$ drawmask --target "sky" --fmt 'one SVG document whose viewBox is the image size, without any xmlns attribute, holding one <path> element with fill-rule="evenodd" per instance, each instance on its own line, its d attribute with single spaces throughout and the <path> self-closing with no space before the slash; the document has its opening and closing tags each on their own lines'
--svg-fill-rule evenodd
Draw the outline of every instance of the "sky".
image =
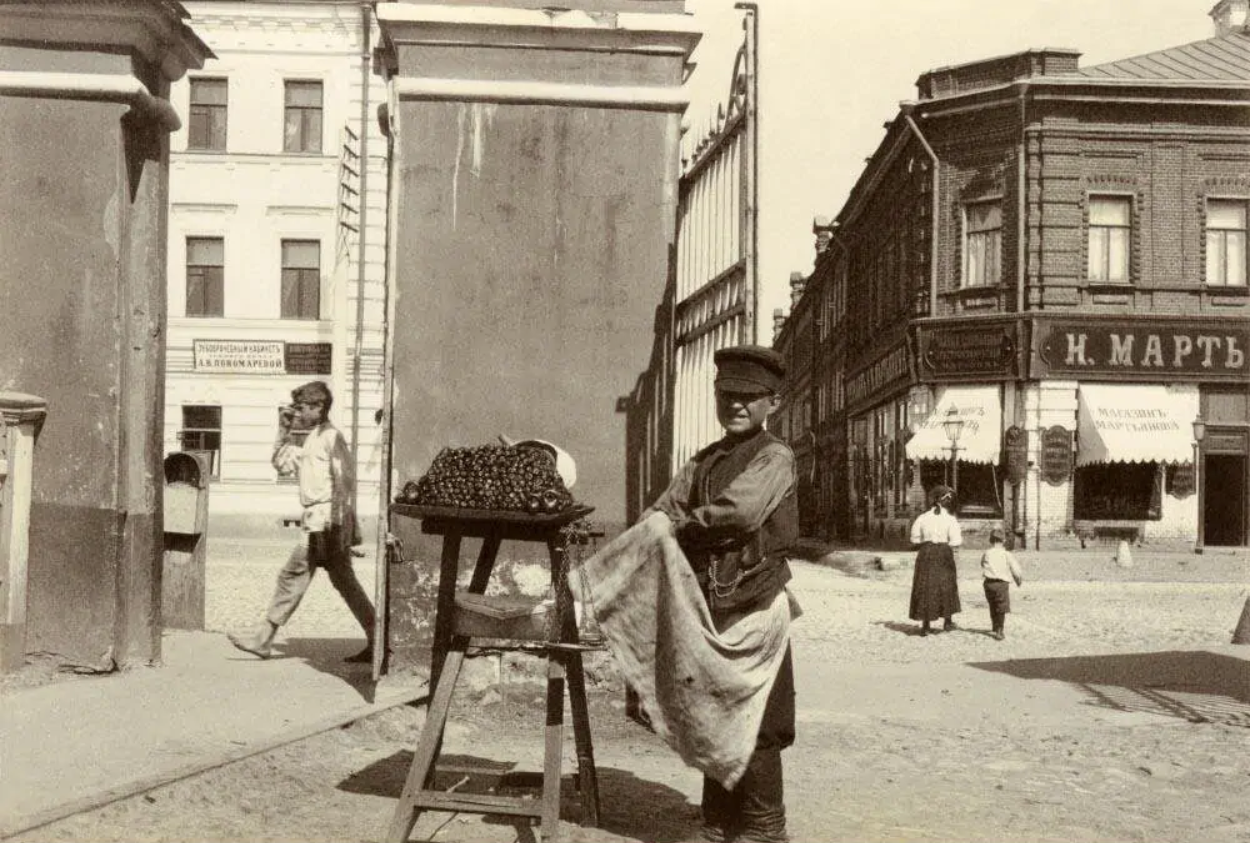
<svg viewBox="0 0 1250 843">
<path fill-rule="evenodd" d="M 770 342 L 773 309 L 789 307 L 789 273 L 810 273 L 814 259 L 813 216 L 835 217 L 884 133 L 883 123 L 895 117 L 900 101 L 916 99 L 915 81 L 925 70 L 1043 47 L 1079 49 L 1082 67 L 1117 60 L 1212 37 L 1215 28 L 1208 14 L 1216 0 L 889 0 L 875 3 L 843 0 L 758 0 L 760 33 L 760 209 L 761 341 Z M 686 118 L 692 134 L 704 133 L 730 83 L 733 58 L 742 37 L 741 12 L 734 9 L 734 0 L 686 0 L 686 7 L 705 33 L 692 58 L 698 65 L 687 86 L 692 101 Z"/>
</svg>

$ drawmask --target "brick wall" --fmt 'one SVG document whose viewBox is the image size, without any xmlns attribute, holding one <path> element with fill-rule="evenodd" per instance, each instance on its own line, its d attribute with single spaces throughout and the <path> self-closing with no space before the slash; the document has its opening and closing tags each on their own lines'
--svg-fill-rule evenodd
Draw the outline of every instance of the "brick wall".
<svg viewBox="0 0 1250 843">
<path fill-rule="evenodd" d="M 1061 49 L 1043 49 L 1029 51 L 931 70 L 921 75 L 917 81 L 918 96 L 921 100 L 970 92 L 1005 84 L 1019 79 L 1043 75 L 1059 75 L 1075 73 L 1078 68 L 1079 52 Z"/>
</svg>

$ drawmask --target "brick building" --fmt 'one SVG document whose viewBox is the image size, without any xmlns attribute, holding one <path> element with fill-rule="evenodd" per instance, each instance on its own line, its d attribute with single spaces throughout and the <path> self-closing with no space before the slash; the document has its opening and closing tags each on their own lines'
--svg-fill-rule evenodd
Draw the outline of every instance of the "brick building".
<svg viewBox="0 0 1250 843">
<path fill-rule="evenodd" d="M 803 295 L 807 281 L 801 272 L 793 272 L 790 277 L 791 307 L 788 317 L 783 318 L 780 310 L 774 311 L 774 328 L 773 347 L 785 357 L 788 363 L 786 386 L 779 405 L 769 423 L 770 430 L 788 442 L 794 452 L 798 479 L 796 491 L 800 506 L 800 526 L 805 535 L 814 535 L 818 530 L 817 514 L 820 510 L 817 480 L 812 377 L 815 345 L 814 302 Z"/>
<path fill-rule="evenodd" d="M 973 532 L 999 522 L 1029 547 L 1127 537 L 1142 542 L 1246 545 L 1250 478 L 1250 298 L 1247 294 L 1247 218 L 1250 213 L 1250 38 L 1246 0 L 1221 0 L 1211 12 L 1217 31 L 1211 39 L 1087 68 L 1074 50 L 1042 49 L 927 71 L 917 80 L 918 100 L 903 103 L 835 220 L 816 222 L 818 258 L 803 295 L 814 315 L 816 350 L 810 365 L 814 431 L 817 532 L 844 538 L 902 535 L 935 482 L 958 486 L 960 517 Z"/>
</svg>

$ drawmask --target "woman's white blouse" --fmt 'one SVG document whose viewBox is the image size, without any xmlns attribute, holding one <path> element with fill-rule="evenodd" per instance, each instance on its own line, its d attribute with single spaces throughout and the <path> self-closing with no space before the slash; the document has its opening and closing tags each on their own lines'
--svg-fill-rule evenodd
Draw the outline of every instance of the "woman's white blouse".
<svg viewBox="0 0 1250 843">
<path fill-rule="evenodd" d="M 944 509 L 935 514 L 930 507 L 913 522 L 910 533 L 910 540 L 912 544 L 932 543 L 946 544 L 952 547 L 959 547 L 962 543 L 962 536 L 956 517 Z"/>
</svg>

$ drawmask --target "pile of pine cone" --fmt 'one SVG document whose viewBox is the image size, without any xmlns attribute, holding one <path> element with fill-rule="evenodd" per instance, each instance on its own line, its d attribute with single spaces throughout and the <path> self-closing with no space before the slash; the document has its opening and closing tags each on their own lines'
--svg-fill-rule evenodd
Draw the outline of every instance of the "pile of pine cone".
<svg viewBox="0 0 1250 843">
<path fill-rule="evenodd" d="M 542 449 L 504 445 L 484 445 L 464 448 L 444 448 L 434 459 L 429 469 L 419 480 L 406 483 L 395 501 L 399 503 L 484 510 L 528 512 L 532 514 L 561 512 L 573 504 L 573 499 L 556 470 L 555 457 Z"/>
</svg>

